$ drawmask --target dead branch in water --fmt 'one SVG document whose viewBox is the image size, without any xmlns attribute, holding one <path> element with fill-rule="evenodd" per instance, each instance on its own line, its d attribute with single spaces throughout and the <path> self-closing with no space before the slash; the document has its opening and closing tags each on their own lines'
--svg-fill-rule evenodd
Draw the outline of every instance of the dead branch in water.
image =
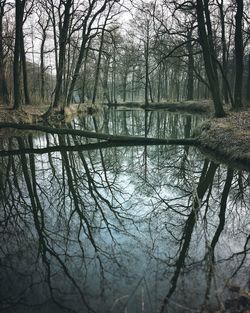
<svg viewBox="0 0 250 313">
<path fill-rule="evenodd" d="M 102 133 L 98 133 L 81 130 L 74 129 L 60 128 L 56 128 L 45 126 L 40 125 L 24 124 L 4 123 L 0 123 L 0 129 L 6 128 L 10 128 L 24 130 L 39 131 L 52 134 L 65 135 L 72 135 L 108 141 L 108 142 L 125 143 L 123 144 L 129 143 L 143 145 L 158 145 L 156 144 L 165 145 L 189 145 L 196 146 L 199 144 L 197 138 L 172 139 L 149 138 L 136 136 L 113 135 Z"/>
</svg>

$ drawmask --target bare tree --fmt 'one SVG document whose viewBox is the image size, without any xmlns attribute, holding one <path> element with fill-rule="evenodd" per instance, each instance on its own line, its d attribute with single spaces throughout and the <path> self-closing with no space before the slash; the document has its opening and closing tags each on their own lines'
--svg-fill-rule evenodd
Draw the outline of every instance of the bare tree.
<svg viewBox="0 0 250 313">
<path fill-rule="evenodd" d="M 97 89 L 98 85 L 101 62 L 102 54 L 103 53 L 104 37 L 109 16 L 111 12 L 112 7 L 114 3 L 110 3 L 112 4 L 110 5 L 107 13 L 105 18 L 104 25 L 103 23 L 100 39 L 100 44 L 98 54 L 96 69 L 95 76 L 93 91 L 92 104 L 94 104 L 96 100 Z"/>
<path fill-rule="evenodd" d="M 71 11 L 74 0 L 68 0 L 66 1 L 60 1 L 60 5 L 64 7 L 62 16 L 61 14 L 60 16 L 59 27 L 59 55 L 57 76 L 55 90 L 55 94 L 53 103 L 53 107 L 58 107 L 60 98 L 63 79 L 63 73 L 65 62 L 66 47 L 68 38 L 69 31 L 70 21 L 72 15 Z"/>
<path fill-rule="evenodd" d="M 4 104 L 4 105 L 8 105 L 9 103 L 9 94 L 7 86 L 7 83 L 5 75 L 4 57 L 3 44 L 3 18 L 5 13 L 5 9 L 7 4 L 6 0 L 1 0 L 0 3 L 0 102 Z"/>
<path fill-rule="evenodd" d="M 44 101 L 45 97 L 45 71 L 46 71 L 44 62 L 45 50 L 45 44 L 47 36 L 47 31 L 49 27 L 50 20 L 48 16 L 45 20 L 42 14 L 39 15 L 38 24 L 41 30 L 41 36 L 40 55 L 40 69 L 41 85 L 40 92 L 42 101 Z"/>
<path fill-rule="evenodd" d="M 84 58 L 86 46 L 89 40 L 92 40 L 98 33 L 98 32 L 94 26 L 94 24 L 100 17 L 101 13 L 105 11 L 106 8 L 108 3 L 114 3 L 119 1 L 115 0 L 102 0 L 99 7 L 98 5 L 97 7 L 97 0 L 91 0 L 86 10 L 85 14 L 83 18 L 81 31 L 82 33 L 81 38 L 81 42 L 78 59 L 77 60 L 74 72 L 69 89 L 68 95 L 67 98 L 67 104 L 69 104 L 71 100 L 74 91 L 75 85 L 79 75 L 80 71 Z"/>
<path fill-rule="evenodd" d="M 238 109 L 243 106 L 242 105 L 242 97 L 243 75 L 243 58 L 244 52 L 243 41 L 242 32 L 243 8 L 244 10 L 243 4 L 243 0 L 236 0 L 237 12 L 236 10 L 235 20 L 236 24 L 235 31 L 235 77 L 234 98 L 234 104 L 233 109 Z"/>
<path fill-rule="evenodd" d="M 14 109 L 16 109 L 20 108 L 21 104 L 21 98 L 20 81 L 21 77 L 20 66 L 21 50 L 21 46 L 23 43 L 23 38 L 22 40 L 23 33 L 22 29 L 23 27 L 23 23 L 24 9 L 26 2 L 26 0 L 16 0 L 15 3 L 15 38 L 14 59 L 13 67 L 14 87 Z"/>
<path fill-rule="evenodd" d="M 196 8 L 198 24 L 199 34 L 199 38 L 202 49 L 206 72 L 207 75 L 212 96 L 214 102 L 215 114 L 216 117 L 221 117 L 225 116 L 225 113 L 223 107 L 220 93 L 219 82 L 218 76 L 217 69 L 216 57 L 214 49 L 214 45 L 212 37 L 212 30 L 209 10 L 208 5 L 208 0 L 196 0 Z"/>
</svg>

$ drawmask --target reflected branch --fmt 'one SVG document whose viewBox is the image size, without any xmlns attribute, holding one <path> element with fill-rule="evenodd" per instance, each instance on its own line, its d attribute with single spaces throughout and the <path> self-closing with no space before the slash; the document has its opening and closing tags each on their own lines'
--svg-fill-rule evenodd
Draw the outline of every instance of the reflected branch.
<svg viewBox="0 0 250 313">
<path fill-rule="evenodd" d="M 176 268 L 173 276 L 171 280 L 171 287 L 169 291 L 164 299 L 161 307 L 159 312 L 162 313 L 165 311 L 167 305 L 170 298 L 175 291 L 180 273 L 184 265 L 185 259 L 187 255 L 191 240 L 195 224 L 198 216 L 198 212 L 201 206 L 201 202 L 206 192 L 209 188 L 213 181 L 216 170 L 218 166 L 215 163 L 211 162 L 209 167 L 207 170 L 207 162 L 205 162 L 204 165 L 201 177 L 196 190 L 193 201 L 193 207 L 191 212 L 184 226 L 183 235 L 181 239 L 181 244 L 182 246 L 179 255 L 178 259 L 176 262 Z"/>
</svg>

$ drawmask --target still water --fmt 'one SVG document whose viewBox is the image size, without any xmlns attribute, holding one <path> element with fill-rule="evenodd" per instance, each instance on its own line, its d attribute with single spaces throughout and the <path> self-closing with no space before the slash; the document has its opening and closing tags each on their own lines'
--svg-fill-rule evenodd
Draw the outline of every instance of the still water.
<svg viewBox="0 0 250 313">
<path fill-rule="evenodd" d="M 249 268 L 250 214 L 250 173 L 210 161 L 194 147 L 164 146 L 110 146 L 105 148 L 96 140 L 67 135 L 61 136 L 31 133 L 21 137 L 15 136 L 1 140 L 0 169 L 0 312 L 13 313 L 79 312 L 122 313 L 193 312 L 205 306 L 218 307 L 231 297 L 229 285 L 239 286 L 244 292 L 249 289 L 250 273 Z M 163 111 L 151 112 L 119 110 L 109 110 L 97 116 L 79 117 L 65 127 L 115 134 L 135 135 L 163 138 L 188 138 L 203 117 L 196 115 L 182 115 Z M 89 143 L 96 143 L 93 149 Z"/>
</svg>

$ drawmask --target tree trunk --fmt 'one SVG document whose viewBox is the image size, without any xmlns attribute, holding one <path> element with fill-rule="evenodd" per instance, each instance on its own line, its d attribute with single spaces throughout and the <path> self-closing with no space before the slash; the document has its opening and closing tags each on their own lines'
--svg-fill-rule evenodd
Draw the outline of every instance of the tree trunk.
<svg viewBox="0 0 250 313">
<path fill-rule="evenodd" d="M 223 73 L 224 77 L 222 77 L 223 81 L 222 85 L 222 89 L 224 100 L 226 104 L 229 102 L 228 90 L 227 81 L 227 49 L 225 31 L 225 15 L 223 9 L 223 0 L 221 2 L 221 4 L 218 4 L 220 13 L 221 30 L 221 34 L 222 52 L 222 65 Z"/>
<path fill-rule="evenodd" d="M 56 128 L 39 125 L 23 124 L 4 123 L 0 123 L 0 129 L 5 128 L 10 128 L 26 130 L 42 131 L 42 132 L 54 134 L 69 135 L 82 136 L 88 138 L 94 138 L 107 141 L 108 143 L 112 143 L 134 145 L 155 145 L 159 144 L 168 145 L 191 145 L 198 146 L 199 142 L 197 138 L 168 139 L 152 138 L 148 138 L 137 136 L 130 136 L 116 135 L 104 134 L 96 132 L 91 132 L 82 130 L 62 128 Z M 148 129 L 145 131 L 148 132 Z M 90 144 L 90 146 L 94 144 Z"/>
<path fill-rule="evenodd" d="M 92 104 L 94 104 L 95 103 L 97 91 L 99 78 L 101 61 L 103 49 L 104 41 L 104 37 L 106 29 L 106 27 L 108 20 L 112 7 L 112 5 L 111 4 L 107 13 L 104 23 L 101 33 L 100 44 L 98 56 L 96 71 L 95 76 L 94 87 L 93 91 Z"/>
<path fill-rule="evenodd" d="M 149 31 L 147 28 L 147 34 L 146 43 L 144 43 L 144 47 L 145 63 L 145 106 L 147 107 L 149 104 L 148 96 L 149 86 Z"/>
<path fill-rule="evenodd" d="M 3 23 L 4 10 L 4 6 L 6 1 L 2 1 L 4 2 L 0 4 L 0 103 L 7 105 L 9 104 L 9 96 L 6 79 L 5 76 L 5 71 L 3 59 L 4 54 L 3 51 L 3 26 L 2 21 Z"/>
<path fill-rule="evenodd" d="M 79 74 L 82 64 L 85 52 L 85 47 L 87 42 L 92 40 L 91 39 L 96 36 L 94 35 L 90 36 L 91 29 L 92 25 L 95 21 L 99 14 L 101 14 L 106 8 L 108 1 L 109 0 L 105 0 L 101 7 L 95 13 L 92 18 L 91 15 L 96 3 L 96 1 L 89 1 L 89 7 L 84 18 L 83 24 L 82 37 L 82 41 L 79 55 L 70 86 L 67 98 L 67 104 L 69 104 L 71 100 L 76 82 L 79 76 Z M 107 19 L 110 12 L 113 4 L 111 4 L 110 7 L 109 11 L 107 15 Z M 107 22 L 106 20 L 105 25 Z"/>
<path fill-rule="evenodd" d="M 169 72 L 167 66 L 166 62 L 165 64 L 164 62 L 164 97 L 163 95 L 164 99 L 168 99 L 169 97 L 169 90 L 168 85 L 169 87 L 168 80 Z"/>
<path fill-rule="evenodd" d="M 152 88 L 153 90 L 152 85 L 150 81 L 151 80 L 148 80 L 149 86 L 149 90 L 150 100 L 153 104 L 154 101 L 153 96 L 153 91 Z"/>
<path fill-rule="evenodd" d="M 162 83 L 162 67 L 160 63 L 158 74 L 157 90 L 157 102 L 159 103 L 161 99 L 161 95 Z"/>
<path fill-rule="evenodd" d="M 222 117 L 226 115 L 223 108 L 221 99 L 220 94 L 219 82 L 217 70 L 216 65 L 216 58 L 214 52 L 214 48 L 211 36 L 211 34 L 208 36 L 205 24 L 206 25 L 203 13 L 205 8 L 207 24 L 209 25 L 208 28 L 211 32 L 211 24 L 209 19 L 208 21 L 209 15 L 209 11 L 207 5 L 208 5 L 207 0 L 204 1 L 206 6 L 204 9 L 203 0 L 197 0 L 197 7 L 196 5 L 197 12 L 198 28 L 199 34 L 199 38 L 202 49 L 206 72 L 208 79 L 211 92 L 214 104 L 215 114 L 216 117 Z"/>
<path fill-rule="evenodd" d="M 135 86 L 135 65 L 133 65 L 132 72 L 132 84 L 131 99 L 133 103 L 134 100 Z"/>
<path fill-rule="evenodd" d="M 103 82 L 103 98 L 107 100 L 108 103 L 110 103 L 110 98 L 109 94 L 108 81 L 110 66 L 110 60 L 111 56 L 109 54 L 106 59 L 105 65 L 104 65 Z"/>
<path fill-rule="evenodd" d="M 246 99 L 249 103 L 250 99 L 250 55 L 249 53 L 248 60 L 248 74 L 247 78 L 246 93 Z"/>
<path fill-rule="evenodd" d="M 17 0 L 16 0 L 15 11 L 15 36 L 14 57 L 13 71 L 14 83 L 14 109 L 16 109 L 20 108 L 21 104 L 20 80 L 20 65 L 21 47 L 22 35 L 23 19 L 23 15 L 24 11 L 25 1 Z"/>
<path fill-rule="evenodd" d="M 20 47 L 21 59 L 23 75 L 23 84 L 24 92 L 25 104 L 28 105 L 30 104 L 29 90 L 28 85 L 27 69 L 26 64 L 25 48 L 24 46 L 23 29 L 21 29 L 21 34 Z"/>
<path fill-rule="evenodd" d="M 242 30 L 243 8 L 243 0 L 236 0 L 237 6 L 237 11 L 235 17 L 236 24 L 235 33 L 235 78 L 234 99 L 234 104 L 233 109 L 237 110 L 238 109 L 243 106 L 242 105 L 242 95 L 243 73 L 243 56 L 244 50 L 243 43 Z"/>
<path fill-rule="evenodd" d="M 99 50 L 98 55 L 96 70 L 95 75 L 94 86 L 93 91 L 92 104 L 94 104 L 96 100 L 97 91 L 99 78 L 100 70 L 101 61 L 103 49 L 104 39 L 105 30 L 108 18 L 110 11 L 109 12 L 106 17 L 102 30 L 101 34 Z"/>
<path fill-rule="evenodd" d="M 126 102 L 127 88 L 127 73 L 125 73 L 123 79 L 123 102 Z"/>
<path fill-rule="evenodd" d="M 43 102 L 45 98 L 45 76 L 44 59 L 44 48 L 46 37 L 46 33 L 43 32 L 43 36 L 41 45 L 40 50 L 40 70 L 41 88 L 40 93 L 41 91 L 41 98 Z"/>
<path fill-rule="evenodd" d="M 50 20 L 50 18 L 48 17 L 45 24 L 39 18 L 38 23 L 41 29 L 42 37 L 40 49 L 40 78 L 41 82 L 40 89 L 40 95 L 43 102 L 45 99 L 45 74 L 44 59 L 44 55 L 45 51 L 44 51 L 46 39 L 47 37 L 47 30 L 49 26 Z M 56 54 L 56 51 L 55 52 Z"/>
<path fill-rule="evenodd" d="M 58 74 L 58 49 L 57 32 L 58 34 L 56 26 L 57 24 L 55 14 L 55 8 L 52 4 L 51 6 L 52 16 L 51 18 L 53 30 L 53 37 L 55 53 L 55 59 L 56 73 L 56 77 Z"/>
<path fill-rule="evenodd" d="M 187 87 L 187 100 L 193 100 L 194 96 L 194 65 L 193 48 L 191 39 L 192 37 L 192 30 L 191 28 L 188 32 L 188 36 L 187 40 L 188 40 L 187 44 L 188 58 L 188 70 Z"/>
<path fill-rule="evenodd" d="M 67 0 L 65 4 L 63 5 L 65 6 L 64 15 L 63 25 L 59 35 L 59 59 L 56 84 L 55 90 L 55 94 L 54 98 L 53 107 L 58 107 L 61 94 L 62 85 L 63 77 L 63 72 L 65 64 L 66 45 L 67 45 L 69 27 L 71 14 L 70 15 L 70 10 L 73 3 L 73 0 Z"/>
<path fill-rule="evenodd" d="M 82 96 L 82 101 L 84 104 L 86 97 L 86 81 L 87 69 L 88 53 L 89 53 L 90 41 L 85 52 L 84 65 L 83 71 L 82 86 L 81 94 Z"/>
<path fill-rule="evenodd" d="M 111 100 L 113 103 L 117 103 L 116 94 L 116 46 L 114 43 L 113 50 L 113 55 L 112 72 L 112 79 L 111 96 Z"/>
</svg>

